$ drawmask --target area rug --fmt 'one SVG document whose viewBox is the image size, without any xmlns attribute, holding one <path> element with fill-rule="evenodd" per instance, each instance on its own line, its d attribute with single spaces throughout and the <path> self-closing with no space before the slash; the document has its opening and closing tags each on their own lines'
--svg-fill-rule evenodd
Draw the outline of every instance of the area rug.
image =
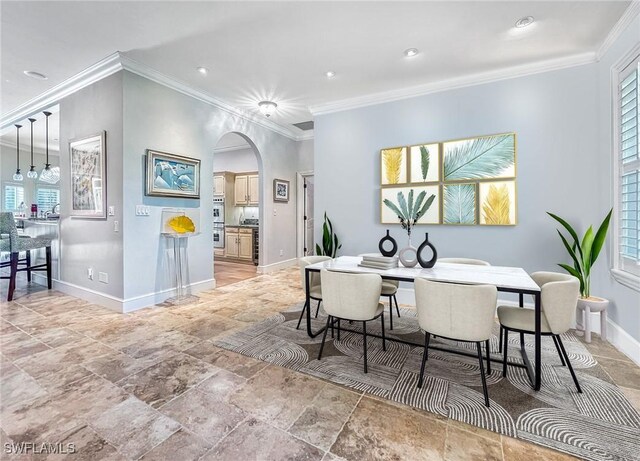
<svg viewBox="0 0 640 461">
<path fill-rule="evenodd" d="M 381 339 L 374 337 L 368 338 L 368 374 L 363 373 L 363 340 L 361 334 L 342 332 L 339 340 L 328 335 L 321 361 L 317 357 L 322 337 L 310 338 L 306 333 L 305 322 L 296 330 L 302 303 L 215 342 L 217 346 L 251 357 L 295 370 L 355 389 L 505 435 L 526 440 L 585 459 L 598 460 L 640 460 L 640 415 L 610 379 L 583 345 L 572 333 L 564 334 L 562 338 L 583 390 L 582 394 L 577 393 L 568 369 L 562 365 L 551 338 L 542 338 L 542 389 L 536 393 L 531 387 L 524 368 L 509 367 L 507 378 L 503 378 L 501 364 L 493 361 L 491 373 L 487 375 L 490 409 L 484 405 L 478 359 L 430 349 L 423 388 L 416 388 L 423 348 L 387 340 L 387 350 L 383 352 Z M 386 318 L 386 336 L 422 344 L 424 340 L 413 309 L 401 307 L 401 318 L 394 317 L 391 331 Z M 432 345 L 476 351 L 475 345 L 432 338 Z M 522 363 L 519 351 L 519 335 L 511 334 L 508 354 L 511 361 Z M 495 325 L 491 346 L 493 357 L 498 358 L 498 325 Z M 313 319 L 313 328 L 316 332 L 326 324 L 326 315 L 321 311 L 317 319 Z M 380 321 L 367 323 L 367 333 L 380 334 Z M 532 336 L 528 334 L 526 347 L 532 359 L 533 355 Z M 343 320 L 343 326 L 360 332 L 361 323 L 349 324 Z"/>
</svg>

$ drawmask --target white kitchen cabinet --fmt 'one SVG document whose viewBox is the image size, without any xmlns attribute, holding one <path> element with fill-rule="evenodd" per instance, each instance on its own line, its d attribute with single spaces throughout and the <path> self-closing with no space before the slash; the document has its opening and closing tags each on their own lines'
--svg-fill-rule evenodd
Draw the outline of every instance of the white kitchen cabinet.
<svg viewBox="0 0 640 461">
<path fill-rule="evenodd" d="M 214 175 L 213 179 L 214 189 L 214 196 L 219 197 L 224 197 L 225 195 L 225 176 L 223 175 Z"/>
<path fill-rule="evenodd" d="M 225 240 L 226 244 L 225 251 L 225 257 L 232 258 L 236 258 L 242 260 L 253 260 L 253 246 L 252 229 L 248 228 L 227 227 L 225 234 Z"/>
<path fill-rule="evenodd" d="M 252 245 L 252 233 L 241 233 L 237 235 L 239 238 L 238 259 L 251 260 L 253 256 Z"/>
<path fill-rule="evenodd" d="M 239 206 L 258 206 L 259 202 L 259 176 L 256 174 L 241 174 L 235 176 L 235 185 L 234 189 L 235 193 L 235 204 Z"/>
<path fill-rule="evenodd" d="M 248 175 L 248 187 L 249 205 L 258 206 L 259 204 L 259 179 L 258 175 Z"/>
</svg>

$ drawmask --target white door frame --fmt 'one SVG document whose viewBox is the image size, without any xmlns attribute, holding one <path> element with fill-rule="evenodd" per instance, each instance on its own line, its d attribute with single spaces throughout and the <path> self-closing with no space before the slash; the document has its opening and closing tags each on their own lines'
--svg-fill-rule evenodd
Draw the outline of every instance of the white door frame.
<svg viewBox="0 0 640 461">
<path fill-rule="evenodd" d="M 297 200 L 296 201 L 296 216 L 297 238 L 297 248 L 296 253 L 298 258 L 305 256 L 304 253 L 305 231 L 304 218 L 304 199 L 305 195 L 304 186 L 304 178 L 314 175 L 313 169 L 309 171 L 297 172 L 296 179 Z"/>
</svg>

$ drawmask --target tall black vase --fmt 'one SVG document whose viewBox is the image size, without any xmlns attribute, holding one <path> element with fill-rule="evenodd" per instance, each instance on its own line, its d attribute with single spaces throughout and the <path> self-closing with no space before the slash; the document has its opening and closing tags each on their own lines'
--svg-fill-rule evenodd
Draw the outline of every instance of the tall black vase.
<svg viewBox="0 0 640 461">
<path fill-rule="evenodd" d="M 417 258 L 419 263 L 421 267 L 426 268 L 432 268 L 435 264 L 437 260 L 437 251 L 433 244 L 430 243 L 428 237 L 428 233 L 425 233 L 425 241 L 418 247 L 417 254 Z M 432 253 L 432 259 L 425 261 L 422 256 L 422 253 L 427 247 L 431 249 Z"/>
<path fill-rule="evenodd" d="M 391 237 L 388 228 L 385 235 L 379 242 L 378 248 L 381 254 L 386 257 L 390 257 L 395 255 L 398 249 L 397 242 Z M 392 244 L 391 250 L 384 250 L 384 243 L 388 241 Z"/>
</svg>

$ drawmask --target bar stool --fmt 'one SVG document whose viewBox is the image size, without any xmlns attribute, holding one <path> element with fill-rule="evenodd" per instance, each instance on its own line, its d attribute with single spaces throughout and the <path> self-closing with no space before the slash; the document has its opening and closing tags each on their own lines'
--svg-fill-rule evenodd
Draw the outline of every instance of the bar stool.
<svg viewBox="0 0 640 461">
<path fill-rule="evenodd" d="M 9 279 L 9 283 L 7 301 L 12 301 L 15 289 L 17 272 L 26 271 L 28 280 L 31 281 L 31 271 L 46 271 L 47 275 L 47 283 L 48 289 L 52 289 L 51 268 L 51 238 L 39 237 L 25 238 L 18 235 L 17 229 L 12 212 L 0 212 L 0 234 L 8 234 L 0 239 L 0 253 L 10 253 L 10 261 L 3 263 L 1 267 L 10 267 L 10 275 L 0 277 L 0 279 Z M 41 248 L 45 248 L 46 254 L 46 263 L 34 266 L 31 265 L 31 250 L 36 250 Z M 27 252 L 25 258 L 20 260 L 19 255 L 23 252 Z M 21 262 L 25 267 L 19 268 Z"/>
</svg>

